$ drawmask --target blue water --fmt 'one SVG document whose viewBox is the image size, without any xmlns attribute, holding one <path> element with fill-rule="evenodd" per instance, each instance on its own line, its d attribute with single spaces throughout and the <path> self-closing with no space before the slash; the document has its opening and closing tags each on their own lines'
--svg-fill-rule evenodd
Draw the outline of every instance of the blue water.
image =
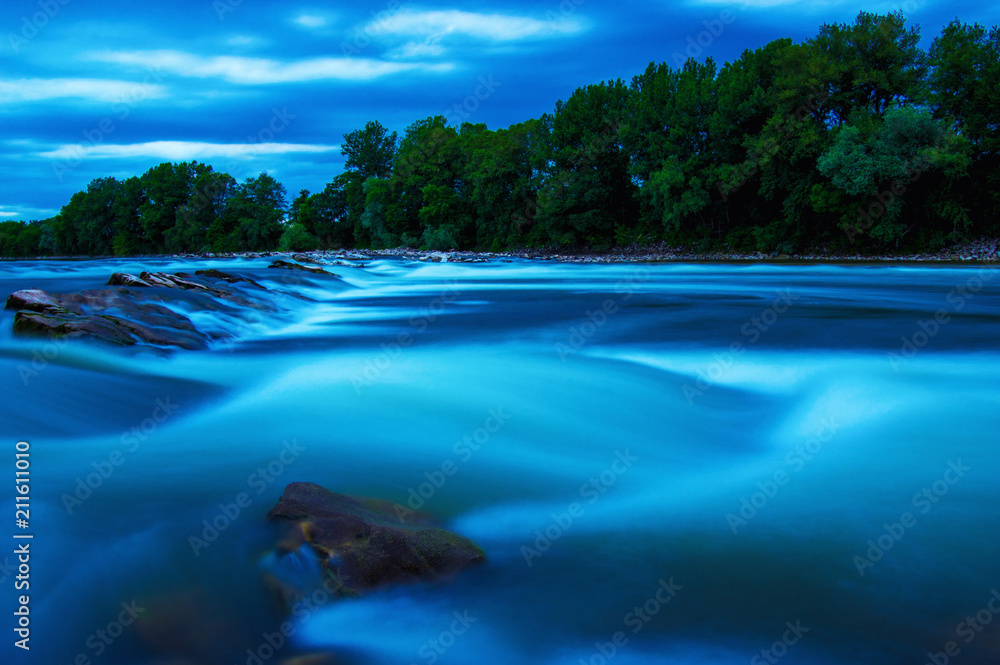
<svg viewBox="0 0 1000 665">
<path fill-rule="evenodd" d="M 31 286 L 58 293 L 100 287 L 114 271 L 219 269 L 252 277 L 271 289 L 277 313 L 187 311 L 201 328 L 237 331 L 238 337 L 199 352 L 113 347 L 78 341 L 62 345 L 12 336 L 12 312 L 0 313 L 2 495 L 0 567 L 4 663 L 198 665 L 286 662 L 301 654 L 330 652 L 344 663 L 944 663 L 1000 663 L 1000 338 L 1000 271 L 994 267 L 731 265 L 578 265 L 520 261 L 469 265 L 377 260 L 363 268 L 335 267 L 342 279 L 266 269 L 267 260 L 165 260 L 2 263 L 0 295 Z M 378 497 L 427 511 L 484 546 L 490 562 L 447 581 L 388 589 L 358 600 L 318 601 L 282 618 L 260 580 L 274 536 L 264 518 L 289 481 L 311 481 L 343 494 Z M 31 453 L 30 591 L 15 591 L 14 452 L 27 439 Z M 21 593 L 30 593 L 30 653 L 14 648 L 14 608 Z M 225 525 L 208 543 L 204 521 Z M 233 505 L 241 495 L 249 502 L 233 518 Z"/>
</svg>

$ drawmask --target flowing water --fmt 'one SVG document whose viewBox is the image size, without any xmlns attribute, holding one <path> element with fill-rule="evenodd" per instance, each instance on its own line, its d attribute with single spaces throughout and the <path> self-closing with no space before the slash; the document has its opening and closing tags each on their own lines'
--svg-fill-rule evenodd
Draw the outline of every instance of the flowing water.
<svg viewBox="0 0 1000 665">
<path fill-rule="evenodd" d="M 170 351 L 14 338 L 11 311 L 0 316 L 4 506 L 2 532 L 3 661 L 44 665 L 277 663 L 303 653 L 330 651 L 349 663 L 962 663 L 1000 663 L 1000 450 L 1000 272 L 993 267 L 782 265 L 582 265 L 519 261 L 472 265 L 379 260 L 360 268 L 337 267 L 343 280 L 266 269 L 266 260 L 172 260 L 3 263 L 0 295 L 31 286 L 57 293 L 100 287 L 112 271 L 191 271 L 211 267 L 253 277 L 271 289 L 280 314 L 262 317 L 188 312 L 200 327 L 236 330 L 239 336 L 204 351 Z M 486 549 L 489 562 L 445 582 L 392 588 L 355 600 L 317 599 L 288 619 L 286 640 L 260 582 L 262 558 L 272 541 L 265 515 L 290 481 L 312 481 L 340 493 L 386 499 L 430 512 Z M 16 569 L 14 507 L 15 442 L 31 443 L 30 654 L 13 647 Z"/>
</svg>

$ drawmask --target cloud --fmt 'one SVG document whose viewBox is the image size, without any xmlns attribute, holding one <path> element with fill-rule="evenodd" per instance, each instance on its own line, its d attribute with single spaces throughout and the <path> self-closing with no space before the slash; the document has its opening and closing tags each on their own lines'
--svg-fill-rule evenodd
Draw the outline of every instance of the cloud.
<svg viewBox="0 0 1000 665">
<path fill-rule="evenodd" d="M 388 62 L 362 58 L 319 58 L 286 62 L 269 59 L 228 56 L 213 56 L 205 57 L 173 50 L 151 51 L 101 51 L 87 54 L 88 59 L 116 64 L 151 67 L 180 76 L 200 78 L 220 78 L 237 85 L 258 85 L 303 82 L 331 79 L 357 81 L 365 81 L 403 72 L 417 70 L 432 72 L 440 72 L 452 69 L 451 64 L 435 64 Z"/>
<path fill-rule="evenodd" d="M 250 46 L 260 41 L 257 38 L 246 35 L 234 35 L 226 40 L 226 43 L 231 46 Z"/>
<path fill-rule="evenodd" d="M 427 43 L 409 42 L 389 54 L 393 57 L 406 58 L 437 57 L 443 55 L 445 51 L 443 47 L 437 44 Z"/>
<path fill-rule="evenodd" d="M 303 14 L 294 19 L 294 22 L 304 27 L 311 28 L 318 28 L 326 25 L 326 19 L 322 17 L 311 15 Z"/>
<path fill-rule="evenodd" d="M 366 31 L 375 34 L 396 35 L 406 37 L 438 38 L 447 35 L 461 35 L 474 38 L 495 41 L 512 41 L 528 39 L 565 36 L 584 30 L 582 23 L 567 17 L 551 21 L 545 21 L 527 17 L 496 14 L 485 14 L 451 10 L 438 11 L 402 11 L 391 16 L 374 21 L 366 27 Z"/>
<path fill-rule="evenodd" d="M 16 206 L 12 209 L 10 206 L 0 205 L 0 220 L 15 220 L 22 221 L 46 219 L 52 216 L 58 212 L 57 210 L 39 208 L 31 206 Z"/>
<path fill-rule="evenodd" d="M 0 79 L 0 104 L 11 103 L 74 98 L 103 103 L 114 103 L 133 98 L 141 93 L 144 98 L 158 98 L 167 96 L 166 87 L 153 84 L 101 79 Z"/>
<path fill-rule="evenodd" d="M 186 161 L 194 159 L 208 159 L 221 157 L 251 159 L 257 156 L 297 153 L 322 153 L 340 151 L 340 145 L 272 143 L 250 143 L 224 144 L 201 142 L 175 141 L 154 141 L 142 143 L 130 144 L 64 145 L 53 150 L 39 153 L 39 156 L 50 159 L 119 158 L 137 158 L 150 157 L 172 161 Z"/>
</svg>

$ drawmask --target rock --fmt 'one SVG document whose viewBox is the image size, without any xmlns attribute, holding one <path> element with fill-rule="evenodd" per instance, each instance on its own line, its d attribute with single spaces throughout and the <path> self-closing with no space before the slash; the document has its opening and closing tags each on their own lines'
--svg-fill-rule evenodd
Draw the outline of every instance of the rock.
<svg viewBox="0 0 1000 665">
<path fill-rule="evenodd" d="M 72 314 L 60 300 L 51 296 L 42 290 L 34 289 L 27 289 L 12 293 L 7 299 L 5 309 L 26 310 L 34 312 L 58 315 Z"/>
<path fill-rule="evenodd" d="M 115 286 L 142 287 L 149 287 L 150 284 L 135 276 L 128 273 L 115 272 L 111 277 L 106 285 Z"/>
<path fill-rule="evenodd" d="M 19 334 L 60 338 L 92 337 L 118 345 L 133 345 L 139 342 L 161 346 L 175 346 L 190 350 L 206 348 L 206 338 L 199 333 L 176 329 L 150 327 L 137 322 L 110 315 L 82 315 L 69 312 L 65 314 L 45 314 L 29 311 L 20 311 L 15 315 L 14 332 Z"/>
<path fill-rule="evenodd" d="M 70 312 L 65 315 L 46 314 L 30 311 L 18 311 L 15 316 L 14 325 L 14 332 L 18 334 L 44 336 L 55 338 L 67 337 L 72 338 L 89 336 L 120 345 L 133 345 L 138 342 L 127 330 L 118 324 L 120 320 L 110 316 L 96 317 L 78 315 Z"/>
<path fill-rule="evenodd" d="M 195 289 L 210 290 L 206 286 L 189 281 L 177 275 L 171 275 L 160 272 L 155 273 L 145 272 L 141 272 L 140 278 L 152 286 L 160 286 L 168 288 L 178 288 L 186 290 Z"/>
<path fill-rule="evenodd" d="M 223 280 L 228 283 L 246 282 L 262 289 L 267 290 L 267 289 L 255 281 L 246 277 L 233 275 L 216 269 L 205 269 L 203 270 L 197 270 L 194 274 L 201 276 L 210 277 Z"/>
<path fill-rule="evenodd" d="M 144 649 L 162 658 L 175 658 L 179 662 L 203 664 L 210 663 L 229 663 L 234 661 L 228 656 L 244 651 L 249 644 L 256 644 L 261 635 L 253 630 L 255 621 L 237 602 L 223 594 L 214 593 L 203 587 L 193 587 L 188 589 L 140 598 L 136 604 L 143 609 L 134 622 L 137 639 Z"/>
<path fill-rule="evenodd" d="M 359 500 L 332 492 L 316 484 L 297 482 L 288 485 L 277 504 L 268 515 L 270 520 L 289 524 L 288 536 L 277 552 L 279 556 L 294 556 L 296 568 L 308 570 L 308 562 L 316 560 L 325 575 L 343 581 L 347 593 L 358 593 L 389 584 L 435 579 L 485 561 L 484 552 L 471 541 L 457 534 L 432 526 L 421 520 L 417 523 L 406 521 L 395 513 L 388 503 L 369 502 L 367 506 Z"/>
<path fill-rule="evenodd" d="M 314 258 L 306 254 L 299 253 L 292 255 L 292 258 L 300 263 L 308 263 L 318 265 L 322 265 L 325 263 L 322 261 Z"/>
<path fill-rule="evenodd" d="M 279 259 L 271 263 L 268 267 L 271 268 L 276 268 L 306 271 L 312 273 L 338 277 L 340 276 L 322 269 L 303 265 Z"/>
<path fill-rule="evenodd" d="M 191 275 L 142 272 L 139 278 L 126 273 L 114 273 L 108 281 L 114 288 L 55 295 L 36 289 L 18 291 L 7 297 L 6 308 L 18 310 L 13 324 L 16 334 L 56 337 L 90 337 L 119 345 L 145 344 L 186 349 L 204 349 L 210 340 L 230 337 L 226 330 L 217 328 L 209 335 L 198 330 L 187 316 L 163 305 L 163 295 L 182 302 L 187 311 L 216 311 L 235 312 L 234 307 L 274 310 L 270 302 L 247 299 L 227 289 L 199 283 Z M 229 276 L 234 281 L 253 281 Z M 170 297 L 168 289 L 176 294 Z"/>
</svg>

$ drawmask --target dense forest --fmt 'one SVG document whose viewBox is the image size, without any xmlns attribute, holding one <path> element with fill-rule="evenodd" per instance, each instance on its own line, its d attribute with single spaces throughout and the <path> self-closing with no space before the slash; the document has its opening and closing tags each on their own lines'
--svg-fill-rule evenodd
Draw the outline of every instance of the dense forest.
<svg viewBox="0 0 1000 665">
<path fill-rule="evenodd" d="M 139 177 L 95 179 L 49 220 L 0 223 L 0 256 L 136 254 L 407 246 L 434 249 L 486 249 L 561 246 L 599 248 L 655 241 L 739 250 L 794 252 L 819 247 L 869 251 L 935 249 L 965 238 L 1000 234 L 1000 31 L 953 21 L 925 52 L 919 45 L 919 28 L 906 26 L 902 13 L 883 15 L 862 12 L 853 24 L 822 25 L 818 35 L 800 44 L 778 39 L 719 68 L 713 60 L 688 60 L 681 68 L 654 62 L 629 82 L 614 80 L 580 88 L 547 115 L 494 131 L 481 124 L 450 125 L 439 115 L 410 124 L 401 138 L 375 120 L 344 136 L 345 169 L 319 192 L 302 191 L 290 203 L 284 186 L 265 173 L 241 183 L 203 163 L 163 163 Z"/>
</svg>

